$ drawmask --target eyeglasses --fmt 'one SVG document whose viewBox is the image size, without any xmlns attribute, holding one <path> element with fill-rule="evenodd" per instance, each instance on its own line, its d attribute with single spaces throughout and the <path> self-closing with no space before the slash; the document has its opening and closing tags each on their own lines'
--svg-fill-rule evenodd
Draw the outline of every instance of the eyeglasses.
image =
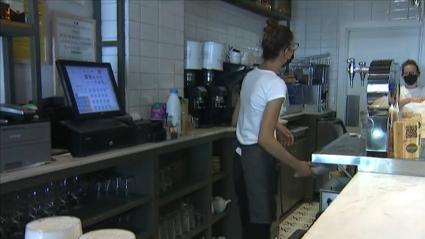
<svg viewBox="0 0 425 239">
<path fill-rule="evenodd" d="M 298 49 L 299 47 L 299 43 L 294 43 L 293 50 L 294 51 Z"/>
<path fill-rule="evenodd" d="M 419 72 L 417 71 L 412 71 L 408 72 L 405 72 L 404 71 L 403 76 L 406 76 L 410 74 L 413 75 L 419 75 Z"/>
</svg>

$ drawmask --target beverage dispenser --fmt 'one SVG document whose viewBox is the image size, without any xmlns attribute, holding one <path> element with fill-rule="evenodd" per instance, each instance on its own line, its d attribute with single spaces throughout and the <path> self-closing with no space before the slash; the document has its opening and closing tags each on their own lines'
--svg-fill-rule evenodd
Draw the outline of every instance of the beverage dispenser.
<svg viewBox="0 0 425 239">
<path fill-rule="evenodd" d="M 388 143 L 389 129 L 391 123 L 388 110 L 391 105 L 398 108 L 399 90 L 399 84 L 400 80 L 398 72 L 398 64 L 393 61 L 395 60 L 373 60 L 368 68 L 365 62 L 360 62 L 358 67 L 356 66 L 355 59 L 352 58 L 348 60 L 349 65 L 347 70 L 349 74 L 350 86 L 352 88 L 356 73 L 360 74 L 361 85 L 365 85 L 365 81 L 367 77 L 366 92 L 368 115 L 368 124 L 366 127 L 365 135 L 366 143 L 366 151 L 369 153 L 376 153 L 385 156 L 388 152 Z M 383 101 L 377 99 L 388 99 Z"/>
</svg>

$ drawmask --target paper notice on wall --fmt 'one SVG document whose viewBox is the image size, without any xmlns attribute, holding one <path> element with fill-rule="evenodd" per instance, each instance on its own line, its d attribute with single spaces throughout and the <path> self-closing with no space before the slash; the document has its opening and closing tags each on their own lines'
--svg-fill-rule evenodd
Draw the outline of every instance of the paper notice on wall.
<svg viewBox="0 0 425 239">
<path fill-rule="evenodd" d="M 59 60 L 70 60 L 94 62 L 96 61 L 96 27 L 95 20 L 91 19 L 87 19 L 62 13 L 55 13 L 53 28 L 54 61 Z M 55 67 L 54 72 L 55 95 L 63 95 L 62 87 Z"/>
<path fill-rule="evenodd" d="M 63 59 L 85 61 L 94 61 L 93 57 L 95 52 L 94 45 L 95 41 L 93 38 L 94 25 L 91 23 L 59 17 L 57 19 L 57 26 L 58 26 L 56 34 L 57 40 L 57 53 L 58 59 Z"/>
</svg>

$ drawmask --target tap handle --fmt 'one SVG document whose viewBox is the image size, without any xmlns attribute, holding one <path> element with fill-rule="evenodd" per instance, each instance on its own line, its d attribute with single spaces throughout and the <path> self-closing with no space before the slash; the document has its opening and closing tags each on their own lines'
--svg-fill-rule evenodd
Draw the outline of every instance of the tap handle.
<svg viewBox="0 0 425 239">
<path fill-rule="evenodd" d="M 351 63 L 354 64 L 355 63 L 355 59 L 353 58 L 349 58 L 348 60 L 347 58 L 347 63 Z"/>
<path fill-rule="evenodd" d="M 359 66 L 362 67 L 366 67 L 366 62 L 365 61 L 361 61 L 360 63 L 359 61 Z"/>
</svg>

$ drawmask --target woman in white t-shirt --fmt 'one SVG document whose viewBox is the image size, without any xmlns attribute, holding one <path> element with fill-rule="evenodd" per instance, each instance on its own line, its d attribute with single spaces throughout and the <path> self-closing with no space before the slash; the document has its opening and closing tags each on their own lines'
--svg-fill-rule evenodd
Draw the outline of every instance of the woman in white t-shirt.
<svg viewBox="0 0 425 239">
<path fill-rule="evenodd" d="M 268 20 L 262 40 L 262 44 L 264 63 L 247 74 L 243 81 L 240 95 L 239 104 L 235 109 L 237 114 L 236 133 L 239 144 L 241 158 L 235 157 L 234 172 L 235 187 L 243 230 L 242 239 L 270 239 L 270 224 L 276 220 L 276 204 L 275 195 L 277 191 L 277 159 L 293 168 L 302 176 L 309 176 L 313 174 L 310 163 L 298 160 L 287 151 L 275 137 L 275 132 L 278 127 L 278 119 L 281 107 L 286 97 L 287 88 L 285 83 L 276 73 L 293 59 L 295 49 L 299 46 L 294 41 L 294 36 L 290 29 L 272 20 Z"/>
<path fill-rule="evenodd" d="M 418 81 L 420 76 L 420 72 L 419 67 L 414 60 L 408 60 L 402 64 L 402 76 L 406 84 L 400 87 L 400 94 L 399 107 L 401 108 L 410 103 L 422 103 L 425 99 L 425 88 L 418 85 Z"/>
</svg>

